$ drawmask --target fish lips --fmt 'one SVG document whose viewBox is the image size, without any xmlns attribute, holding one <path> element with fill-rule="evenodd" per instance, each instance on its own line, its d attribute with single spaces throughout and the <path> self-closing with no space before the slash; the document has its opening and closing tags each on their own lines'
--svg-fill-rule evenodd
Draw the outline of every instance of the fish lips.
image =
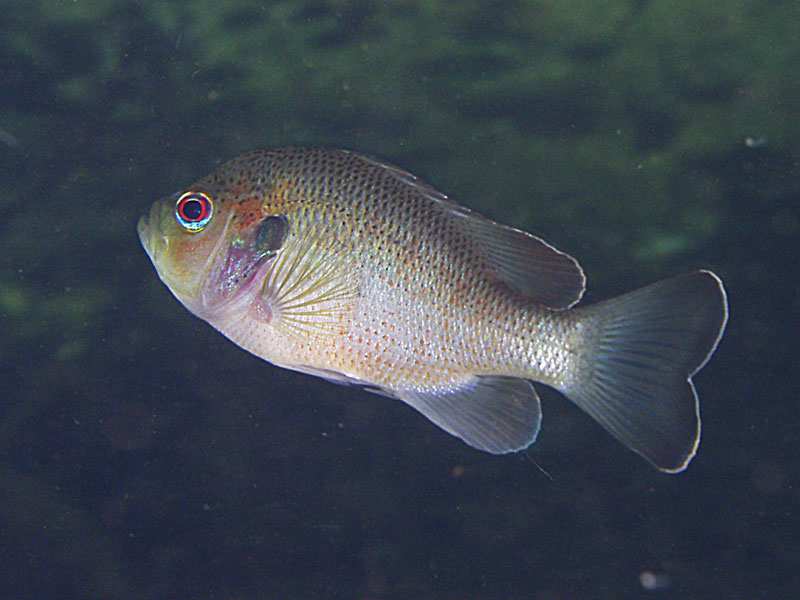
<svg viewBox="0 0 800 600">
<path fill-rule="evenodd" d="M 140 242 L 145 251 L 148 255 L 158 271 L 158 259 L 166 250 L 168 246 L 168 238 L 159 231 L 157 214 L 159 203 L 157 202 L 151 206 L 149 213 L 141 216 L 137 224 L 137 230 Z"/>
<path fill-rule="evenodd" d="M 167 255 L 170 245 L 169 237 L 162 229 L 160 224 L 165 215 L 164 200 L 154 202 L 151 206 L 149 212 L 141 216 L 137 223 L 137 232 L 141 245 L 150 259 L 160 279 L 178 300 L 188 307 L 193 303 L 191 299 L 194 294 L 190 292 L 195 282 L 187 282 L 181 277 L 172 272 L 171 264 Z"/>
<path fill-rule="evenodd" d="M 182 276 L 174 272 L 167 254 L 170 245 L 169 237 L 160 227 L 163 218 L 171 218 L 171 214 L 166 211 L 164 201 L 156 201 L 151 207 L 149 213 L 141 216 L 137 224 L 137 231 L 141 244 L 151 260 L 161 280 L 178 300 L 188 309 L 200 318 L 211 321 L 224 314 L 240 310 L 255 287 L 262 285 L 268 270 L 265 266 L 273 256 L 262 255 L 247 258 L 247 252 L 242 252 L 229 242 L 228 234 L 232 212 L 228 217 L 204 263 L 196 265 Z M 227 288 L 226 281 L 237 279 L 235 287 Z M 236 273 L 235 268 L 237 266 L 247 266 L 244 272 Z"/>
</svg>

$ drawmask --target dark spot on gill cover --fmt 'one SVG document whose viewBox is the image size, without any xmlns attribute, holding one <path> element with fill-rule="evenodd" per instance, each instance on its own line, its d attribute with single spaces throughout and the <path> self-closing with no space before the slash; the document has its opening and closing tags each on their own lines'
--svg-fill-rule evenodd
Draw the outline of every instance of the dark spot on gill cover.
<svg viewBox="0 0 800 600">
<path fill-rule="evenodd" d="M 264 219 L 259 226 L 256 236 L 256 249 L 259 254 L 269 255 L 274 253 L 281 248 L 286 234 L 288 230 L 288 221 L 284 215 L 278 216 L 270 216 Z"/>
</svg>

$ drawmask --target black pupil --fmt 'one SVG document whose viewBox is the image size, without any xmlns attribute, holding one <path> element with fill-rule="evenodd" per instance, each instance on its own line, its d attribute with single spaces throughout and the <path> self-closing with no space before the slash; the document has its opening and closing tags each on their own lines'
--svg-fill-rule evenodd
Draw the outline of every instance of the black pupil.
<svg viewBox="0 0 800 600">
<path fill-rule="evenodd" d="M 192 199 L 187 201 L 182 205 L 181 212 L 183 217 L 188 221 L 197 221 L 203 216 L 203 204 L 198 200 Z"/>
</svg>

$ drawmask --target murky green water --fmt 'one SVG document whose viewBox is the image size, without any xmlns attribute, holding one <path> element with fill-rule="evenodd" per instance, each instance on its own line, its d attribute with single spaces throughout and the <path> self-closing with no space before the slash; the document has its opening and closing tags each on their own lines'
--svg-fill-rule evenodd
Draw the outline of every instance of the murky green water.
<svg viewBox="0 0 800 600">
<path fill-rule="evenodd" d="M 614 1 L 590 3 L 373 2 L 337 0 L 273 2 L 150 2 L 38 0 L 5 2 L 0 13 L 0 594 L 4 598 L 354 598 L 358 599 L 789 598 L 800 585 L 797 333 L 800 320 L 800 176 L 800 9 L 795 2 Z M 176 190 L 244 150 L 290 144 L 342 147 L 378 155 L 419 175 L 452 197 L 501 221 L 535 232 L 580 260 L 589 278 L 588 301 L 695 268 L 714 269 L 726 282 L 732 311 L 728 331 L 711 363 L 694 379 L 701 399 L 704 440 L 685 474 L 665 476 L 625 449 L 556 393 L 540 387 L 544 414 L 540 440 L 525 454 L 497 458 L 472 450 L 397 402 L 272 367 L 244 353 L 182 308 L 159 281 L 137 239 L 135 221 L 154 199 Z"/>
</svg>

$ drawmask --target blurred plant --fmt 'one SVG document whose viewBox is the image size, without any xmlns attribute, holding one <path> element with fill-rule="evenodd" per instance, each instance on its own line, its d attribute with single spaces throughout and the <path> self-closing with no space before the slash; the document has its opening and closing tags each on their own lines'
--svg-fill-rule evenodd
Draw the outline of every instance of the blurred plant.
<svg viewBox="0 0 800 600">
<path fill-rule="evenodd" d="M 154 595 L 180 595 L 186 588 L 226 596 L 218 575 L 234 586 L 241 567 L 255 580 L 271 560 L 281 587 L 282 559 L 314 552 L 309 569 L 358 553 L 360 530 L 377 555 L 362 562 L 412 586 L 428 576 L 432 562 L 393 559 L 397 553 L 418 556 L 423 525 L 440 532 L 441 553 L 430 549 L 430 560 L 472 539 L 474 560 L 448 560 L 440 568 L 453 587 L 475 574 L 472 564 L 493 564 L 498 575 L 517 582 L 540 574 L 535 568 L 515 573 L 501 526 L 551 540 L 550 526 L 564 522 L 556 507 L 564 486 L 549 488 L 550 501 L 532 511 L 529 491 L 497 500 L 490 513 L 469 487 L 449 478 L 435 494 L 423 488 L 447 461 L 447 440 L 417 464 L 409 464 L 342 424 L 335 404 L 320 412 L 313 388 L 293 401 L 291 414 L 265 400 L 288 397 L 282 373 L 270 378 L 269 396 L 253 398 L 252 364 L 241 352 L 219 350 L 196 357 L 195 348 L 217 338 L 173 302 L 139 247 L 134 223 L 149 204 L 248 148 L 294 143 L 346 147 L 388 158 L 458 200 L 505 222 L 537 232 L 582 261 L 597 296 L 620 291 L 619 279 L 650 280 L 727 256 L 753 298 L 771 281 L 771 259 L 794 260 L 800 117 L 800 13 L 794 0 L 707 2 L 703 0 L 552 1 L 346 0 L 226 1 L 20 0 L 3 3 L 0 27 L 0 374 L 4 401 L 0 406 L 0 519 L 13 535 L 0 546 L 12 556 L 10 570 L 25 556 L 30 580 L 0 591 L 59 589 L 59 566 L 68 565 L 70 585 L 88 577 L 95 596 L 143 597 L 125 571 L 155 573 Z M 770 351 L 787 306 L 799 307 L 796 286 L 777 285 L 736 345 L 774 364 Z M 299 498 L 328 502 L 308 510 L 342 514 L 342 532 L 310 526 L 271 508 L 288 488 Z M 309 428 L 349 436 L 336 465 L 326 436 L 307 440 Z M 432 448 L 401 417 L 405 454 Z M 392 507 L 399 515 L 426 515 L 417 530 L 365 506 Z M 282 426 L 273 448 L 259 424 L 259 410 Z M 251 485 L 253 473 L 273 473 L 276 489 Z M 461 517 L 451 511 L 457 493 L 465 494 Z M 681 548 L 645 533 L 653 547 Z M 748 455 L 757 451 L 749 444 L 730 444 Z M 792 352 L 776 362 L 789 372 Z M 348 566 L 347 575 L 358 581 L 361 567 Z M 124 468 L 128 453 L 145 454 Z M 38 556 L 18 538 L 45 550 Z M 292 479 L 302 462 L 306 478 Z M 264 559 L 248 565 L 242 555 Z M 205 385 L 213 368 L 216 386 Z M 745 385 L 763 385 L 756 375 Z"/>
</svg>

